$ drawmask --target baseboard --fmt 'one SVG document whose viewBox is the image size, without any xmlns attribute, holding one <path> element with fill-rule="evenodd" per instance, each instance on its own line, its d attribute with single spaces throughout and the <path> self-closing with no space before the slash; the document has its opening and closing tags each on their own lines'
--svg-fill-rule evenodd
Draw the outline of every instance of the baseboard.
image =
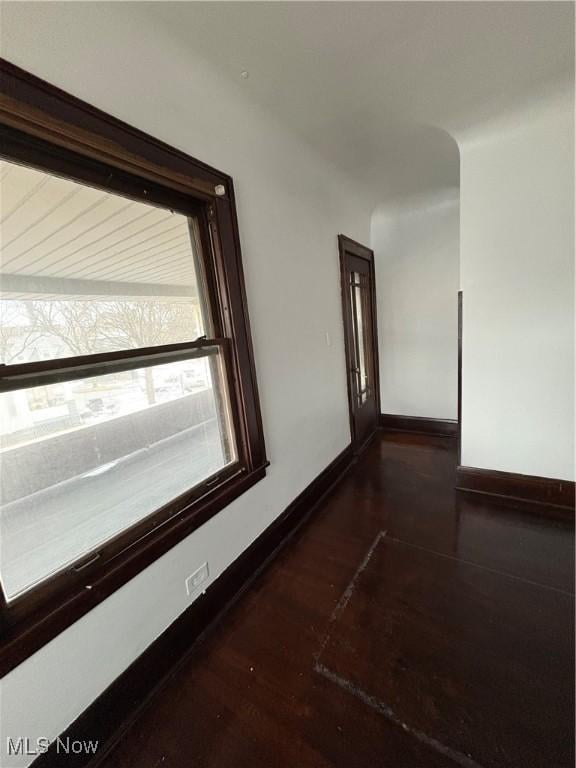
<svg viewBox="0 0 576 768">
<path fill-rule="evenodd" d="M 559 514 L 573 518 L 575 503 L 575 483 L 570 481 L 504 472 L 500 471 L 464 466 L 457 466 L 456 488 L 462 491 L 485 494 L 525 501 L 544 506 L 557 509 Z"/>
<path fill-rule="evenodd" d="M 458 437 L 458 422 L 454 420 L 440 419 L 423 417 L 405 416 L 389 414 L 380 414 L 380 424 L 381 428 L 392 431 L 410 432 L 414 433 L 454 437 Z"/>
<path fill-rule="evenodd" d="M 100 745 L 96 756 L 56 754 L 55 741 L 48 751 L 33 762 L 33 768 L 95 768 L 127 729 L 153 694 L 187 657 L 193 649 L 194 643 L 214 625 L 251 584 L 310 515 L 313 510 L 341 478 L 353 462 L 354 457 L 351 444 L 323 470 L 286 509 L 220 576 L 208 589 L 205 594 L 199 598 L 116 679 L 67 729 L 61 736 L 61 740 L 79 741 L 96 740 Z"/>
</svg>

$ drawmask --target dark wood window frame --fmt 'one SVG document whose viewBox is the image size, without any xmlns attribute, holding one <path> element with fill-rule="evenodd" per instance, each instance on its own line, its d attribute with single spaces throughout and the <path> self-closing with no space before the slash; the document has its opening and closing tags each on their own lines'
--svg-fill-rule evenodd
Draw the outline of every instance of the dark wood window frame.
<svg viewBox="0 0 576 768">
<path fill-rule="evenodd" d="M 75 378 L 219 353 L 224 356 L 237 448 L 237 461 L 102 545 L 94 552 L 8 603 L 0 585 L 0 678 L 65 629 L 266 475 L 266 457 L 242 266 L 232 178 L 114 118 L 0 58 L 0 157 L 24 164 L 132 198 L 197 217 L 204 256 L 201 279 L 213 310 L 209 338 L 179 344 L 31 363 L 0 366 L 0 392 Z"/>
</svg>

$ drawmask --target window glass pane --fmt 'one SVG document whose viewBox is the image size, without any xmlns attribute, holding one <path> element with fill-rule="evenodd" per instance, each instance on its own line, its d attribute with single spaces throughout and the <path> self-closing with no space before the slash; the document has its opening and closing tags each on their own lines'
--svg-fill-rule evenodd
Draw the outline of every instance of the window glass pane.
<svg viewBox="0 0 576 768">
<path fill-rule="evenodd" d="M 9 364 L 190 341 L 207 332 L 202 316 L 197 269 L 199 250 L 196 222 L 186 216 L 6 161 L 0 160 L 0 361 Z"/>
<path fill-rule="evenodd" d="M 0 394 L 1 447 L 0 576 L 8 600 L 82 556 L 230 464 L 236 457 L 220 349 L 213 347 L 209 356 Z"/>
</svg>

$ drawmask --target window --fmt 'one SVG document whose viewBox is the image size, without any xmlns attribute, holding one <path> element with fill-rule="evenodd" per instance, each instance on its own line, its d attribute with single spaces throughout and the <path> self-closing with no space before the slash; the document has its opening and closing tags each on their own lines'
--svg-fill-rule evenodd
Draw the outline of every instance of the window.
<svg viewBox="0 0 576 768">
<path fill-rule="evenodd" d="M 166 146 L 3 62 L 1 91 L 12 95 L 8 108 L 1 108 L 2 138 L 0 146 L 0 629 L 0 674 L 8 670 L 264 476 L 266 463 L 240 258 L 231 179 Z"/>
</svg>

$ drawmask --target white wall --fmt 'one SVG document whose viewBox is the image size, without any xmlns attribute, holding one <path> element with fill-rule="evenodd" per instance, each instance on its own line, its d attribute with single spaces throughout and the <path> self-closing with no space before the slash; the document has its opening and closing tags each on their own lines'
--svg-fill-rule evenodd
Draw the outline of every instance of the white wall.
<svg viewBox="0 0 576 768">
<path fill-rule="evenodd" d="M 357 194 L 351 183 L 244 96 L 247 83 L 227 81 L 146 18 L 145 4 L 47 3 L 2 3 L 1 55 L 146 131 L 233 175 L 236 185 L 247 289 L 270 466 L 268 477 L 0 681 L 0 739 L 3 747 L 6 736 L 55 737 L 187 607 L 183 579 L 207 558 L 215 579 L 349 441 L 336 234 L 340 231 L 360 241 L 368 241 L 370 204 Z M 570 108 L 553 108 L 496 134 L 462 144 L 461 269 L 464 294 L 464 464 L 567 478 L 573 477 L 573 245 L 571 173 L 573 166 Z M 394 280 L 411 286 L 394 310 L 418 321 L 420 333 L 429 334 L 428 324 L 410 310 L 415 284 L 435 323 L 453 335 L 453 344 L 436 329 L 429 335 L 445 363 L 430 387 L 430 366 L 423 364 L 426 377 L 411 363 L 423 357 L 421 341 L 409 340 L 402 354 L 395 340 L 391 356 L 406 354 L 410 363 L 410 403 L 383 378 L 383 408 L 392 412 L 450 418 L 455 416 L 455 273 L 450 254 L 456 206 L 441 211 L 408 214 L 390 234 L 405 261 L 383 248 Z M 386 337 L 395 326 L 385 316 L 399 292 L 386 305 L 383 257 L 377 245 L 383 371 L 387 361 Z M 418 265 L 405 256 L 419 249 Z M 332 336 L 332 346 L 325 345 L 325 331 Z"/>
<path fill-rule="evenodd" d="M 375 250 L 381 395 L 381 409 L 383 413 L 449 419 L 457 419 L 457 297 L 459 281 L 459 212 L 458 189 L 438 196 L 413 201 L 396 208 L 380 208 L 373 215 L 371 225 L 372 246 Z"/>
<path fill-rule="evenodd" d="M 530 111 L 482 130 L 480 135 L 461 142 L 461 280 L 464 302 L 463 331 L 463 368 L 462 463 L 471 466 L 564 479 L 574 479 L 574 137 L 573 94 L 534 105 Z"/>
<path fill-rule="evenodd" d="M 1 680 L 1 743 L 4 748 L 7 736 L 55 737 L 188 606 L 183 579 L 207 559 L 214 580 L 350 441 L 340 298 L 337 233 L 342 232 L 362 242 L 369 241 L 369 205 L 355 191 L 351 183 L 267 115 L 248 103 L 241 88 L 223 79 L 146 20 L 145 4 L 43 3 L 2 4 L 2 56 L 116 116 L 225 171 L 235 178 L 247 290 L 268 454 L 272 463 L 267 478 Z M 331 346 L 326 346 L 326 331 L 332 338 Z M 9 764 L 25 765 L 29 758 Z"/>
</svg>

